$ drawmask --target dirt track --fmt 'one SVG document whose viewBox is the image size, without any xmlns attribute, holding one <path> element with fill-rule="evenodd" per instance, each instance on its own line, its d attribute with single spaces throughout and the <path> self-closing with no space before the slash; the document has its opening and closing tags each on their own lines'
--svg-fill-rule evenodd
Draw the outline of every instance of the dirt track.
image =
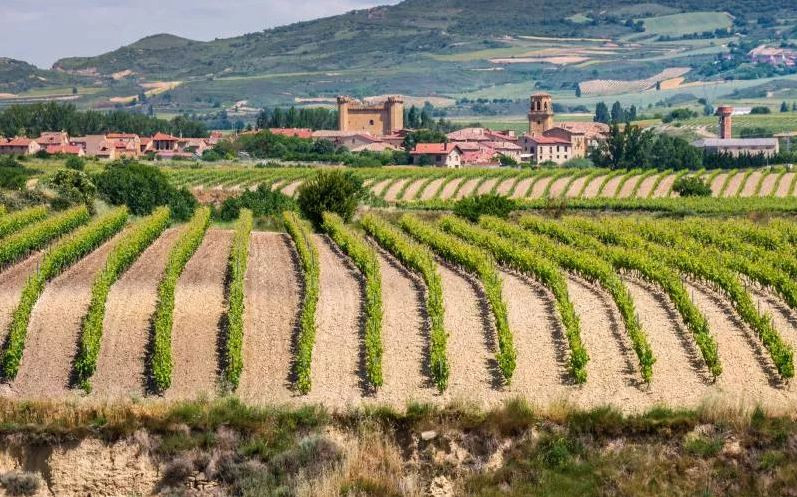
<svg viewBox="0 0 797 497">
<path fill-rule="evenodd" d="M 473 178 L 465 181 L 465 182 L 456 194 L 456 198 L 459 199 L 472 195 L 481 179 L 482 178 Z"/>
<path fill-rule="evenodd" d="M 219 359 L 218 350 L 222 316 L 226 310 L 224 290 L 227 264 L 234 233 L 229 230 L 209 229 L 199 248 L 186 266 L 178 282 L 175 294 L 174 322 L 172 333 L 172 348 L 173 364 L 172 385 L 166 393 L 167 398 L 177 399 L 194 398 L 213 395 L 217 392 L 219 373 Z"/>
<path fill-rule="evenodd" d="M 457 189 L 460 183 L 466 180 L 463 178 L 454 178 L 447 182 L 440 193 L 439 198 L 443 200 L 452 198 L 453 194 Z"/>
<path fill-rule="evenodd" d="M 760 196 L 768 196 L 774 194 L 776 183 L 780 175 L 775 173 L 768 173 L 764 179 L 759 193 Z"/>
<path fill-rule="evenodd" d="M 81 322 L 90 302 L 92 285 L 95 277 L 103 267 L 109 253 L 125 233 L 116 236 L 47 284 L 31 315 L 24 352 L 18 375 L 11 385 L 13 391 L 28 398 L 38 398 L 61 397 L 70 395 L 70 379 L 80 331 Z"/>
<path fill-rule="evenodd" d="M 565 188 L 570 181 L 571 177 L 563 177 L 555 180 L 551 186 L 550 191 L 550 197 L 554 198 L 558 198 L 562 196 Z"/>
<path fill-rule="evenodd" d="M 495 178 L 489 179 L 483 182 L 479 187 L 475 193 L 481 195 L 491 192 L 493 188 L 495 188 L 499 180 L 500 179 Z"/>
<path fill-rule="evenodd" d="M 733 175 L 728 183 L 728 185 L 723 195 L 725 197 L 735 197 L 740 190 L 743 181 L 746 174 L 743 170 Z"/>
<path fill-rule="evenodd" d="M 252 232 L 249 258 L 245 284 L 245 302 L 243 359 L 244 369 L 237 393 L 242 399 L 259 402 L 264 401 L 283 403 L 292 397 L 292 376 L 293 344 L 301 306 L 301 277 L 296 254 L 289 237 L 285 234 L 258 232 Z"/>
<path fill-rule="evenodd" d="M 107 300 L 102 342 L 96 371 L 92 381 L 92 395 L 102 398 L 142 397 L 146 391 L 146 354 L 150 338 L 150 322 L 155 309 L 157 297 L 157 289 L 170 252 L 181 232 L 179 229 L 169 229 L 145 251 L 131 267 L 112 287 Z"/>
<path fill-rule="evenodd" d="M 546 188 L 553 180 L 553 178 L 549 176 L 550 177 L 541 178 L 533 184 L 531 190 L 527 196 L 529 198 L 535 199 L 542 198 L 544 192 Z"/>
<path fill-rule="evenodd" d="M 514 185 L 517 180 L 513 178 L 503 180 L 499 183 L 496 189 L 496 193 L 500 195 L 507 195 L 511 189 L 512 185 Z"/>
<path fill-rule="evenodd" d="M 723 186 L 728 178 L 729 173 L 720 173 L 713 181 L 711 185 L 712 193 L 713 196 L 718 197 L 720 194 Z"/>
</svg>

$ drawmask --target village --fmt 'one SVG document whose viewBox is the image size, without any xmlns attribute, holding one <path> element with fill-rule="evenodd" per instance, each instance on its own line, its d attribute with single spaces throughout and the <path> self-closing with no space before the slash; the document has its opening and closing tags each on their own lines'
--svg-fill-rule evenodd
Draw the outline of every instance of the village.
<svg viewBox="0 0 797 497">
<path fill-rule="evenodd" d="M 483 127 L 469 127 L 447 133 L 444 141 L 433 143 L 417 143 L 408 151 L 413 165 L 451 168 L 472 167 L 488 168 L 525 163 L 561 166 L 575 159 L 584 159 L 609 136 L 611 126 L 598 122 L 556 121 L 552 96 L 547 93 L 536 93 L 530 97 L 528 117 L 528 132 L 520 136 L 513 130 L 494 130 Z M 241 136 L 256 134 L 265 130 L 250 130 L 228 136 L 215 130 L 207 138 L 175 136 L 159 132 L 150 137 L 129 133 L 112 133 L 74 137 L 63 131 L 45 132 L 35 138 L 22 136 L 6 139 L 0 138 L 0 155 L 71 155 L 108 160 L 145 158 L 157 160 L 197 160 L 222 140 L 234 140 Z M 405 127 L 405 112 L 403 99 L 395 95 L 380 102 L 368 103 L 342 96 L 337 98 L 338 130 L 314 130 L 307 128 L 271 128 L 266 130 L 272 134 L 316 141 L 325 140 L 352 153 L 395 151 L 401 150 L 409 134 L 416 131 Z M 737 157 L 741 155 L 774 157 L 780 152 L 779 140 L 775 138 L 734 138 L 732 120 L 736 112 L 733 107 L 722 105 L 715 111 L 719 119 L 719 137 L 699 139 L 691 144 L 712 153 L 722 153 Z"/>
</svg>

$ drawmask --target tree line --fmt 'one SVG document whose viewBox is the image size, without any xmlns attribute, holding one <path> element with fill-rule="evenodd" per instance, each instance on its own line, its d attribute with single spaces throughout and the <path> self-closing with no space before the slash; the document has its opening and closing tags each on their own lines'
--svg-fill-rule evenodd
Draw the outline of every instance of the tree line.
<svg viewBox="0 0 797 497">
<path fill-rule="evenodd" d="M 40 103 L 9 106 L 0 112 L 0 135 L 8 137 L 19 136 L 37 136 L 44 132 L 66 131 L 70 136 L 78 136 L 111 133 L 133 133 L 146 136 L 150 136 L 158 132 L 168 133 L 176 136 L 195 137 L 205 137 L 209 135 L 204 123 L 181 116 L 168 120 L 160 119 L 142 114 L 119 110 L 104 112 L 91 110 L 79 111 L 75 105 L 55 102 Z"/>
</svg>

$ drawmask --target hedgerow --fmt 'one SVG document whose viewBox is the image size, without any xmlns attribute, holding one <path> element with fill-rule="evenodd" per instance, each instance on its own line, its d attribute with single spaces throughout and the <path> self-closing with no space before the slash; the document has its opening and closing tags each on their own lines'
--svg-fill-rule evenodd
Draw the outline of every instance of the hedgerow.
<svg viewBox="0 0 797 497">
<path fill-rule="evenodd" d="M 30 224 L 38 221 L 46 217 L 48 211 L 46 207 L 35 207 L 22 210 L 0 217 L 0 238 L 10 234 Z M 4 211 L 0 210 L 0 216 Z"/>
<path fill-rule="evenodd" d="M 171 386 L 173 364 L 171 345 L 175 292 L 177 282 L 186 265 L 201 244 L 210 223 L 211 210 L 207 207 L 200 207 L 195 212 L 179 239 L 171 250 L 162 278 L 157 291 L 157 302 L 153 320 L 154 336 L 152 357 L 150 366 L 154 389 L 159 392 L 163 392 Z"/>
<path fill-rule="evenodd" d="M 243 358 L 242 353 L 244 334 L 244 313 L 245 309 L 244 296 L 244 281 L 247 269 L 250 237 L 253 226 L 253 214 L 251 210 L 241 208 L 235 228 L 235 234 L 228 264 L 228 282 L 229 286 L 228 297 L 225 372 L 225 379 L 228 385 L 234 390 L 238 386 L 243 369 Z"/>
<path fill-rule="evenodd" d="M 93 283 L 89 308 L 82 322 L 78 353 L 74 366 L 76 381 L 86 392 L 91 390 L 90 378 L 95 372 L 101 344 L 107 297 L 113 284 L 163 232 L 170 222 L 170 212 L 168 208 L 162 207 L 155 210 L 152 215 L 137 222 L 110 253 L 102 270 L 96 277 Z"/>
<path fill-rule="evenodd" d="M 510 267 L 537 280 L 553 293 L 560 318 L 564 327 L 570 350 L 569 371 L 577 383 L 584 383 L 587 379 L 587 371 L 586 367 L 589 357 L 582 341 L 580 323 L 568 290 L 565 278 L 560 268 L 541 257 L 536 253 L 522 245 L 511 242 L 498 236 L 494 233 L 451 217 L 445 217 L 440 222 L 443 229 L 490 251 L 497 260 Z M 492 218 L 497 222 L 498 218 Z"/>
<path fill-rule="evenodd" d="M 514 346 L 512 333 L 509 327 L 506 303 L 503 296 L 503 285 L 497 270 L 495 262 L 489 254 L 451 235 L 447 234 L 435 227 L 429 225 L 414 216 L 407 214 L 400 219 L 400 226 L 412 236 L 421 242 L 429 246 L 442 257 L 451 263 L 461 266 L 478 277 L 481 283 L 495 319 L 498 342 L 497 360 L 499 368 L 507 383 L 511 382 L 516 365 L 516 351 Z"/>
<path fill-rule="evenodd" d="M 46 282 L 58 275 L 120 231 L 127 221 L 128 217 L 127 209 L 123 207 L 113 210 L 74 232 L 72 235 L 60 241 L 46 253 L 36 274 L 29 279 L 24 288 L 19 303 L 13 313 L 3 357 L 3 373 L 6 379 L 14 379 L 17 375 L 24 350 L 30 316 L 34 306 L 44 289 Z"/>
<path fill-rule="evenodd" d="M 298 253 L 302 268 L 304 283 L 304 295 L 299 326 L 295 364 L 296 389 L 301 393 L 305 394 L 309 393 L 312 387 L 311 374 L 312 356 L 316 332 L 316 312 L 320 289 L 320 266 L 318 250 L 313 240 L 308 224 L 301 220 L 296 213 L 287 212 L 282 215 L 286 228 L 293 240 Z"/>
<path fill-rule="evenodd" d="M 444 308 L 442 288 L 442 283 L 433 254 L 424 246 L 414 242 L 391 224 L 369 213 L 361 220 L 361 224 L 367 233 L 383 248 L 389 252 L 403 264 L 421 275 L 427 287 L 425 299 L 425 305 L 430 324 L 429 364 L 432 377 L 439 391 L 444 391 L 448 385 L 450 369 L 447 357 L 447 340 L 448 334 L 444 327 Z"/>
<path fill-rule="evenodd" d="M 382 330 L 383 310 L 381 276 L 379 261 L 376 251 L 359 236 L 347 227 L 338 215 L 330 213 L 323 213 L 323 227 L 333 240 L 352 260 L 365 277 L 365 330 L 364 334 L 365 350 L 365 362 L 366 374 L 371 385 L 378 388 L 383 385 L 382 359 L 383 355 Z"/>
<path fill-rule="evenodd" d="M 0 241 L 0 267 L 16 262 L 35 250 L 39 249 L 53 239 L 64 234 L 85 223 L 91 218 L 86 206 L 80 206 L 75 208 L 59 213 L 27 226 Z"/>
</svg>

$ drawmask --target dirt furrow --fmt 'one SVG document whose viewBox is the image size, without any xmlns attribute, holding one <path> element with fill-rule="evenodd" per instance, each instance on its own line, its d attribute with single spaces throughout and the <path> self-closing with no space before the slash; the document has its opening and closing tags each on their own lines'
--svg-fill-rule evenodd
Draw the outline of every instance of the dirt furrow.
<svg viewBox="0 0 797 497">
<path fill-rule="evenodd" d="M 583 176 L 576 179 L 570 186 L 567 191 L 565 196 L 568 198 L 574 198 L 578 196 L 583 188 L 588 178 L 587 176 Z"/>
<path fill-rule="evenodd" d="M 72 365 L 76 352 L 82 319 L 88 308 L 91 296 L 91 288 L 95 277 L 102 268 L 110 252 L 124 235 L 124 232 L 117 235 L 50 282 L 45 289 L 34 308 L 30 319 L 25 347 L 18 375 L 12 384 L 12 389 L 17 395 L 27 398 L 56 398 L 69 396 Z"/>
<path fill-rule="evenodd" d="M 478 188 L 476 193 L 480 195 L 486 194 L 492 191 L 492 190 L 498 182 L 500 180 L 497 178 L 492 178 L 494 179 L 489 179 L 485 181 Z"/>
<path fill-rule="evenodd" d="M 733 197 L 737 195 L 737 193 L 742 185 L 742 182 L 746 174 L 744 171 L 740 171 L 733 176 L 730 180 L 726 189 L 723 195 L 725 197 Z"/>
<path fill-rule="evenodd" d="M 795 192 L 790 191 L 794 177 L 797 173 L 789 172 L 784 175 L 781 179 L 776 192 L 774 196 L 782 198 L 790 196 L 795 194 Z"/>
<path fill-rule="evenodd" d="M 661 198 L 669 196 L 677 174 L 670 174 L 665 177 L 661 181 L 656 189 L 653 193 L 652 198 Z"/>
<path fill-rule="evenodd" d="M 512 185 L 517 181 L 517 178 L 512 178 L 506 179 L 501 182 L 496 189 L 496 193 L 499 195 L 507 195 L 511 189 Z"/>
<path fill-rule="evenodd" d="M 550 197 L 557 198 L 562 196 L 565 188 L 570 181 L 572 177 L 569 175 L 556 179 L 551 186 L 550 191 Z"/>
<path fill-rule="evenodd" d="M 121 398 L 140 397 L 146 393 L 146 355 L 150 338 L 150 325 L 157 298 L 157 289 L 170 252 L 181 232 L 179 229 L 169 229 L 147 249 L 122 277 L 113 285 L 107 299 L 101 346 L 96 371 L 92 381 L 92 395 L 104 398 Z"/>
<path fill-rule="evenodd" d="M 442 184 L 447 178 L 439 178 L 434 180 L 427 185 L 421 193 L 420 198 L 422 200 L 428 200 L 432 199 L 439 189 Z"/>
<path fill-rule="evenodd" d="M 389 202 L 394 202 L 398 199 L 398 195 L 406 183 L 410 181 L 409 179 L 400 179 L 391 185 L 387 190 L 384 196 L 384 199 Z"/>
<path fill-rule="evenodd" d="M 536 182 L 533 185 L 530 192 L 527 194 L 527 198 L 536 199 L 542 198 L 544 192 L 548 184 L 549 184 L 553 181 L 552 177 L 548 176 L 548 177 L 541 178 Z"/>
<path fill-rule="evenodd" d="M 524 178 L 518 181 L 515 190 L 510 198 L 518 199 L 523 198 L 527 195 L 528 190 L 530 186 L 534 180 L 534 177 L 530 177 L 528 178 Z"/>
<path fill-rule="evenodd" d="M 361 286 L 361 275 L 351 263 L 326 236 L 314 236 L 320 258 L 320 293 L 316 317 L 317 330 L 311 370 L 312 389 L 306 400 L 340 408 L 357 402 L 363 397 L 362 338 L 361 322 L 363 297 Z"/>
<path fill-rule="evenodd" d="M 426 183 L 426 179 L 417 179 L 410 184 L 405 191 L 402 198 L 397 200 L 409 201 L 413 200 L 420 189 Z"/>
<path fill-rule="evenodd" d="M 374 196 L 380 196 L 383 192 L 393 180 L 393 177 L 388 179 L 382 180 L 373 184 L 370 188 Z"/>
<path fill-rule="evenodd" d="M 476 187 L 481 180 L 481 178 L 478 177 L 467 180 L 463 185 L 457 193 L 456 198 L 459 199 L 469 196 L 473 194 Z"/>
<path fill-rule="evenodd" d="M 763 312 L 768 314 L 772 317 L 775 327 L 780 333 L 783 340 L 797 350 L 797 311 L 792 309 L 774 292 L 770 290 L 760 288 L 756 285 L 749 285 L 748 287 L 756 302 L 757 307 Z"/>
<path fill-rule="evenodd" d="M 654 174 L 650 176 L 642 180 L 642 181 L 636 195 L 637 198 L 645 198 L 649 197 L 651 193 L 656 180 L 659 176 L 658 174 Z"/>
<path fill-rule="evenodd" d="M 12 314 L 19 303 L 21 297 L 21 293 L 28 279 L 35 274 L 40 264 L 43 257 L 43 252 L 37 252 L 20 262 L 7 268 L 0 273 L 0 343 L 4 342 L 7 336 L 9 326 L 11 322 Z"/>
<path fill-rule="evenodd" d="M 617 194 L 617 198 L 629 198 L 631 195 L 634 189 L 641 179 L 641 175 L 636 175 L 631 177 L 625 182 L 620 190 Z"/>
<path fill-rule="evenodd" d="M 759 196 L 768 196 L 773 194 L 777 183 L 778 178 L 780 177 L 780 173 L 768 173 L 764 179 L 761 188 L 759 192 Z"/>
<path fill-rule="evenodd" d="M 301 278 L 297 256 L 287 235 L 278 233 L 253 232 L 251 236 L 248 266 L 245 281 L 245 302 L 243 360 L 244 368 L 237 393 L 244 400 L 283 403 L 291 399 L 293 346 L 301 305 Z"/>
<path fill-rule="evenodd" d="M 383 363 L 384 385 L 375 397 L 376 401 L 403 407 L 409 399 L 429 401 L 433 399 L 435 392 L 428 370 L 428 329 L 424 305 L 424 288 L 421 280 L 408 272 L 400 263 L 388 254 L 379 251 L 384 312 L 383 319 Z"/>
<path fill-rule="evenodd" d="M 195 398 L 214 395 L 217 391 L 219 374 L 219 344 L 222 319 L 225 312 L 225 283 L 227 263 L 234 234 L 231 230 L 209 229 L 199 248 L 186 266 L 177 284 L 175 295 L 174 321 L 172 333 L 172 348 L 173 364 L 172 385 L 166 393 L 167 398 Z"/>
<path fill-rule="evenodd" d="M 711 185 L 712 192 L 712 196 L 717 197 L 719 196 L 723 186 L 728 177 L 729 173 L 719 173 L 713 181 Z"/>
<path fill-rule="evenodd" d="M 583 194 L 583 198 L 595 198 L 598 194 L 599 189 L 606 177 L 606 175 L 603 175 L 592 178 Z"/>
<path fill-rule="evenodd" d="M 282 189 L 282 193 L 288 196 L 293 196 L 297 193 L 299 188 L 304 182 L 300 180 L 301 181 L 295 181 L 289 184 Z"/>
<path fill-rule="evenodd" d="M 728 301 L 720 294 L 700 283 L 685 282 L 693 300 L 709 321 L 710 329 L 718 344 L 719 355 L 724 371 L 716 383 L 715 389 L 718 395 L 722 395 L 728 401 L 739 401 L 753 405 L 777 405 L 783 402 L 787 396 L 785 390 L 778 387 L 777 373 L 771 361 L 755 334 L 740 319 Z"/>
<path fill-rule="evenodd" d="M 439 199 L 446 200 L 451 198 L 461 182 L 465 180 L 465 178 L 455 178 L 450 181 L 446 183 L 439 195 Z"/>
<path fill-rule="evenodd" d="M 610 198 L 615 197 L 621 181 L 622 181 L 623 175 L 617 176 L 609 180 L 606 184 L 601 195 L 601 196 Z"/>
<path fill-rule="evenodd" d="M 760 171 L 754 171 L 747 179 L 740 193 L 740 197 L 752 197 L 755 193 L 755 189 L 757 186 L 763 175 Z"/>
</svg>

